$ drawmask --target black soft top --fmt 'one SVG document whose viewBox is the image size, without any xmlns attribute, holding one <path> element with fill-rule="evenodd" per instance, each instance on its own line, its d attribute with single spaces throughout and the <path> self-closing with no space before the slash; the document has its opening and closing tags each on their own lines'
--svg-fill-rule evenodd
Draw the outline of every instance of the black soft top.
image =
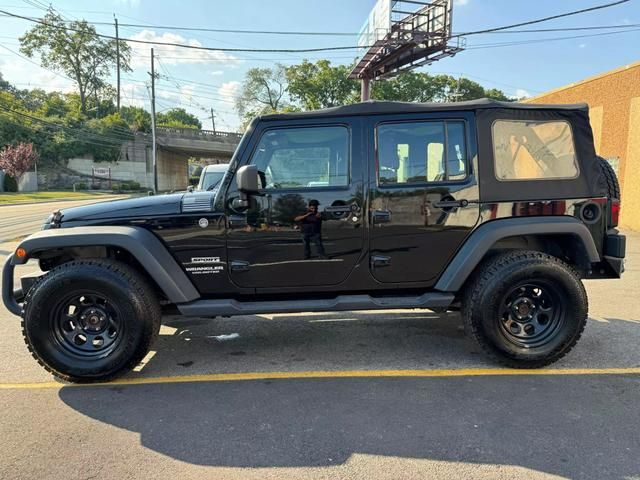
<svg viewBox="0 0 640 480">
<path fill-rule="evenodd" d="M 552 104 L 536 104 L 500 101 L 483 98 L 475 100 L 451 103 L 417 103 L 386 101 L 368 101 L 354 104 L 311 111 L 264 115 L 259 118 L 263 120 L 281 120 L 301 118 L 314 118 L 361 115 L 391 114 L 442 111 L 461 111 L 495 109 L 504 109 L 518 111 L 544 110 L 565 111 L 588 111 L 588 105 L 583 103 L 566 105 Z"/>
</svg>

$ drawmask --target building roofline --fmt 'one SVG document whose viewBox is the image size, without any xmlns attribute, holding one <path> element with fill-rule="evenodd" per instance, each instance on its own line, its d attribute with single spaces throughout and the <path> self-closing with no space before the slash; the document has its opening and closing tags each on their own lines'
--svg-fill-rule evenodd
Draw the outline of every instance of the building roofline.
<svg viewBox="0 0 640 480">
<path fill-rule="evenodd" d="M 526 103 L 534 102 L 538 99 L 559 92 L 595 81 L 605 77 L 613 75 L 625 71 L 636 68 L 640 68 L 640 61 L 629 64 L 620 67 L 600 73 L 579 81 L 575 82 L 553 89 L 520 101 Z"/>
</svg>

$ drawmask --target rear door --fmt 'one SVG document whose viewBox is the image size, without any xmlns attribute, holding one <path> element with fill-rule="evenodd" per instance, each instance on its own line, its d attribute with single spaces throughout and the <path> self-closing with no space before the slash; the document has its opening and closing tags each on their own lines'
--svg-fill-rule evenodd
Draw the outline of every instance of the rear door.
<svg viewBox="0 0 640 480">
<path fill-rule="evenodd" d="M 366 157 L 362 150 L 362 131 L 360 119 L 347 122 L 333 120 L 292 123 L 271 122 L 256 133 L 251 153 L 244 163 L 257 165 L 264 187 L 248 212 L 234 211 L 233 204 L 239 193 L 232 184 L 226 200 L 228 221 L 227 242 L 229 268 L 232 280 L 237 286 L 267 289 L 282 287 L 325 286 L 336 285 L 344 281 L 354 268 L 362 254 L 364 243 L 363 212 L 363 188 L 365 179 L 362 164 Z M 296 218 L 307 213 L 311 200 L 319 202 L 318 211 L 321 217 L 320 238 L 308 238 L 309 250 L 305 249 L 304 227 Z"/>
<path fill-rule="evenodd" d="M 370 140 L 376 147 L 370 160 L 375 167 L 370 176 L 372 198 L 371 203 L 370 268 L 375 279 L 384 283 L 418 282 L 432 286 L 479 219 L 478 187 L 473 166 L 476 153 L 474 116 L 472 112 L 421 114 L 370 118 L 367 129 Z"/>
</svg>

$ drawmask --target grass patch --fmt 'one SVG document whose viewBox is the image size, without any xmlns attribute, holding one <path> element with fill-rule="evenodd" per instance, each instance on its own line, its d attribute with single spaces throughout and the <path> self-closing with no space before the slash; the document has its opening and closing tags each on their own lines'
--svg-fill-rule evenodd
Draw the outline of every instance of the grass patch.
<svg viewBox="0 0 640 480">
<path fill-rule="evenodd" d="M 20 193 L 16 193 L 0 192 L 0 205 L 5 205 L 25 203 L 34 203 L 55 201 L 68 200 L 84 200 L 95 199 L 99 200 L 101 197 L 112 196 L 115 194 L 104 192 L 89 192 L 85 191 L 81 192 L 65 191 L 40 191 L 42 192 Z"/>
</svg>

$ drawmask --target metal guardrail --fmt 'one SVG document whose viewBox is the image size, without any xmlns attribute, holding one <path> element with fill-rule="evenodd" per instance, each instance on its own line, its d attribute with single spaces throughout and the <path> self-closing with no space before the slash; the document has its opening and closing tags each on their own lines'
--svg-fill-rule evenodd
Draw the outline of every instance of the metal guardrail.
<svg viewBox="0 0 640 480">
<path fill-rule="evenodd" d="M 212 140 L 216 139 L 237 142 L 242 138 L 242 134 L 231 132 L 229 132 L 185 128 L 169 127 L 157 127 L 157 135 L 162 136 L 170 136 L 186 138 L 200 138 L 208 140 Z"/>
</svg>

